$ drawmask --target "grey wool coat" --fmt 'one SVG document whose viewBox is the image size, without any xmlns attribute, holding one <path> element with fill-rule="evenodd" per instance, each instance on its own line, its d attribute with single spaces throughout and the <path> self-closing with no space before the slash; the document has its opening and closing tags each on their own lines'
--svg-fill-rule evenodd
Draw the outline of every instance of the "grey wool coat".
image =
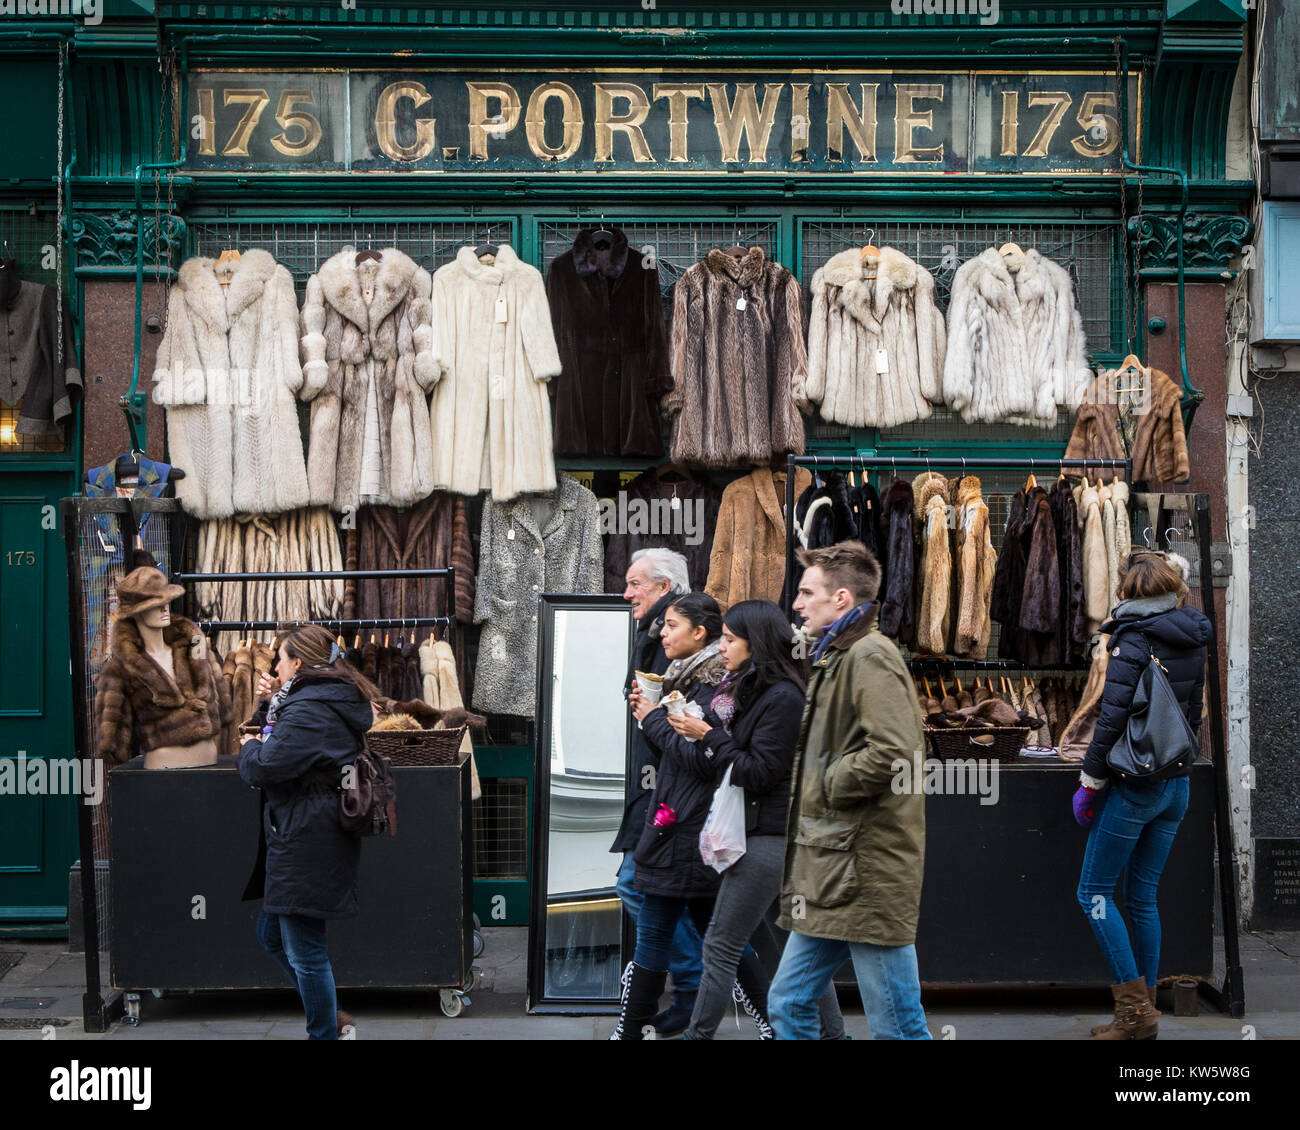
<svg viewBox="0 0 1300 1130">
<path fill-rule="evenodd" d="M 486 501 L 482 519 L 474 620 L 483 625 L 474 679 L 473 706 L 476 711 L 528 716 L 534 713 L 539 600 L 542 592 L 599 594 L 603 587 L 603 556 L 599 507 L 594 494 L 568 475 L 560 472 L 554 495 L 521 496 L 506 502 Z"/>
</svg>

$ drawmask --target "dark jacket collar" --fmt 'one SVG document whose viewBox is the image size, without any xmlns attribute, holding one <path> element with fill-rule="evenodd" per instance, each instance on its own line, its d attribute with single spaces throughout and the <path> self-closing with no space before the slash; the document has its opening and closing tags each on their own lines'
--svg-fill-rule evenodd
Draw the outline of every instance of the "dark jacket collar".
<svg viewBox="0 0 1300 1130">
<path fill-rule="evenodd" d="M 621 277 L 628 259 L 628 241 L 624 232 L 617 228 L 610 228 L 613 235 L 612 246 L 597 249 L 592 229 L 582 229 L 574 241 L 572 252 L 575 269 L 579 276 L 589 276 L 599 271 L 606 279 L 615 280 Z"/>
</svg>

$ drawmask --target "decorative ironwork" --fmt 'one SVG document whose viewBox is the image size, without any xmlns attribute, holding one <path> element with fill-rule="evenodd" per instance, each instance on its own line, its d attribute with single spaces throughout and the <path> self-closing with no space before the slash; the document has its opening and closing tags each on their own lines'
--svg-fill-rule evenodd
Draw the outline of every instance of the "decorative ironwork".
<svg viewBox="0 0 1300 1130">
<path fill-rule="evenodd" d="M 1252 236 L 1255 225 L 1247 218 L 1239 215 L 1189 212 L 1184 218 L 1184 268 L 1189 271 L 1224 270 Z M 1177 215 L 1159 215 L 1147 214 L 1134 217 L 1128 223 L 1129 236 L 1136 241 L 1140 266 L 1144 269 L 1176 270 L 1178 230 Z"/>
<path fill-rule="evenodd" d="M 136 260 L 137 222 L 135 213 L 129 209 L 120 209 L 110 214 L 79 213 L 72 218 L 71 231 L 77 254 L 77 262 L 81 268 L 134 272 Z M 156 262 L 172 270 L 181 256 L 186 228 L 185 222 L 181 217 L 173 215 L 151 216 L 146 214 L 142 222 L 143 256 L 147 269 Z"/>
</svg>

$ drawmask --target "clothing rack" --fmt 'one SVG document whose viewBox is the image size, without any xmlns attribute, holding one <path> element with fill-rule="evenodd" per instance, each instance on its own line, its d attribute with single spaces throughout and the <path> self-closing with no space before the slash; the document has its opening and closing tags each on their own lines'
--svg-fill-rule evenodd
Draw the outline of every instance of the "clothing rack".
<svg viewBox="0 0 1300 1130">
<path fill-rule="evenodd" d="M 455 593 L 455 567 L 425 569 L 387 569 L 318 571 L 195 573 L 174 573 L 171 579 L 174 584 L 302 580 L 424 579 L 437 578 L 445 580 L 447 593 Z M 446 625 L 448 642 L 454 650 L 456 643 L 456 626 L 454 614 L 434 617 L 421 617 L 365 619 L 315 618 L 298 621 L 333 628 L 339 631 L 387 628 L 403 630 Z M 195 623 L 203 632 L 273 630 L 279 628 L 281 621 L 215 620 L 199 620 Z"/>
<path fill-rule="evenodd" d="M 817 469 L 822 467 L 864 471 L 884 468 L 911 467 L 929 470 L 937 468 L 961 469 L 964 475 L 968 467 L 1007 470 L 1023 469 L 1029 471 L 1037 467 L 1065 469 L 1100 469 L 1123 470 L 1125 480 L 1131 478 L 1132 460 L 1054 458 L 1049 456 L 992 458 L 906 456 L 833 456 L 788 454 L 787 461 L 785 516 L 786 560 L 781 605 L 788 616 L 792 611 L 793 595 L 791 587 L 795 565 L 794 527 L 795 495 L 794 487 L 796 467 L 801 466 Z"/>
</svg>

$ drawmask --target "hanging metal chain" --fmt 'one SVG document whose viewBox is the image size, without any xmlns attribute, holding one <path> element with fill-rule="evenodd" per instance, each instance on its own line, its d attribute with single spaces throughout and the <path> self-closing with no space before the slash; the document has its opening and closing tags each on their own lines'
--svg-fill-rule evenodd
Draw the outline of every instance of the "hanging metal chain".
<svg viewBox="0 0 1300 1130">
<path fill-rule="evenodd" d="M 1129 297 L 1133 289 L 1130 273 L 1130 265 L 1127 198 L 1127 172 L 1122 159 L 1126 138 L 1121 136 L 1119 147 L 1121 153 L 1119 202 L 1121 223 L 1120 227 L 1122 266 L 1122 283 L 1124 290 L 1121 313 L 1125 351 L 1131 351 L 1133 345 L 1136 319 L 1135 306 L 1131 320 Z M 1115 86 L 1116 108 L 1123 104 L 1122 84 L 1124 80 L 1121 67 L 1120 44 L 1117 36 L 1113 41 L 1115 68 Z M 1126 122 L 1120 121 L 1120 129 L 1125 130 Z"/>
<path fill-rule="evenodd" d="M 67 42 L 60 39 L 58 53 L 57 156 L 58 189 L 56 195 L 56 233 L 55 242 L 56 264 L 56 306 L 57 340 L 56 363 L 61 371 L 65 369 L 64 354 L 63 268 L 65 207 L 64 188 L 65 83 L 66 79 Z"/>
</svg>

